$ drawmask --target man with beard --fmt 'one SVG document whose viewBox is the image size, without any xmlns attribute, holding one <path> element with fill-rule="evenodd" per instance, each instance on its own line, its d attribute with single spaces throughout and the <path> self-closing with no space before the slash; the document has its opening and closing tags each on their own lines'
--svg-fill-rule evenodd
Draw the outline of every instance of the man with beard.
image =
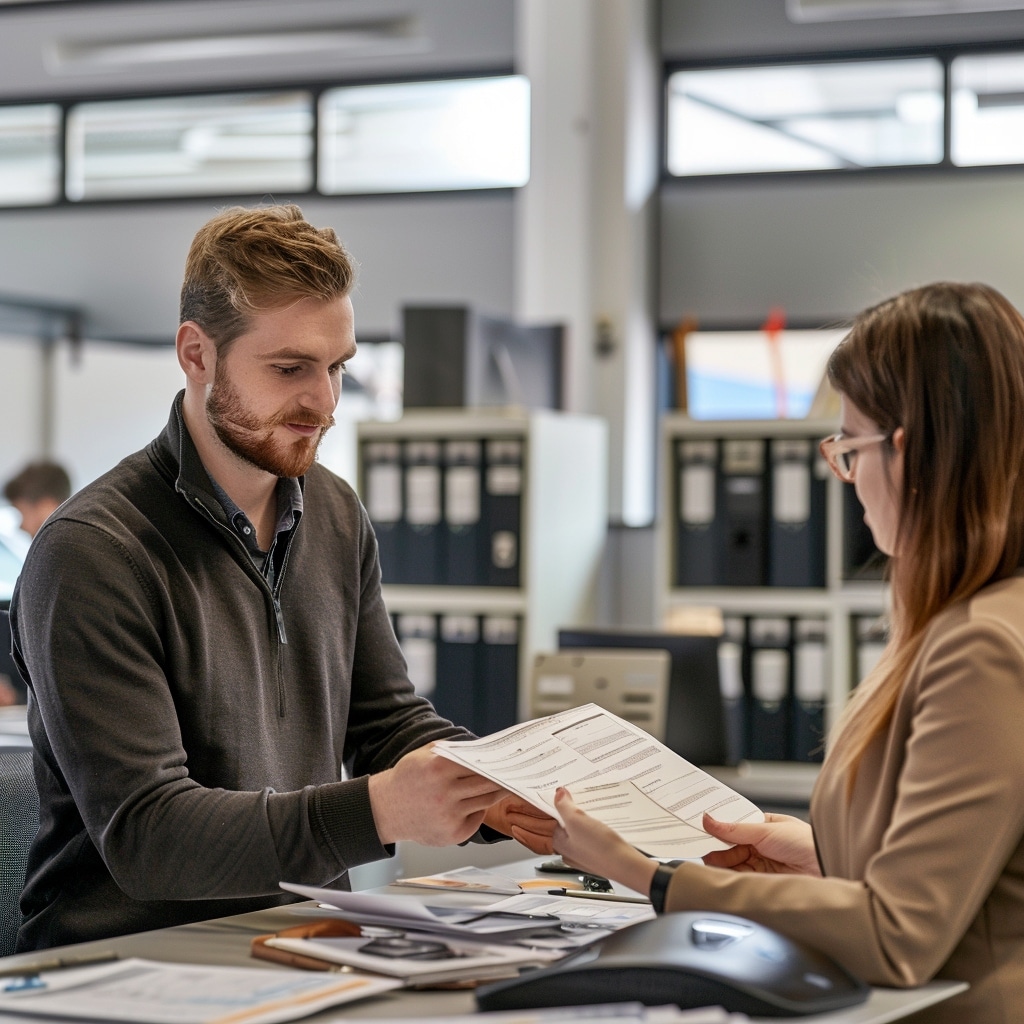
<svg viewBox="0 0 1024 1024">
<path fill-rule="evenodd" d="M 226 210 L 199 230 L 187 257 L 176 346 L 187 385 L 173 403 L 167 427 L 151 444 L 78 493 L 48 520 L 34 541 L 11 606 L 15 656 L 32 692 L 29 715 L 41 809 L 40 829 L 30 855 L 18 949 L 42 948 L 258 909 L 290 901 L 278 881 L 347 886 L 348 868 L 389 855 L 400 839 L 438 845 L 512 835 L 537 852 L 550 852 L 554 822 L 429 749 L 437 739 L 467 736 L 414 693 L 381 596 L 376 544 L 365 511 L 348 485 L 315 462 L 317 447 L 332 423 L 345 363 L 354 353 L 351 261 L 330 228 L 314 229 L 294 206 Z"/>
</svg>

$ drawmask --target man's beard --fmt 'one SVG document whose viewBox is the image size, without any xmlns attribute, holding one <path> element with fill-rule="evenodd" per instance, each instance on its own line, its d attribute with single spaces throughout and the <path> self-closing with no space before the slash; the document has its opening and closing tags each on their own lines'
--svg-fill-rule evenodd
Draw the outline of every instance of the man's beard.
<svg viewBox="0 0 1024 1024">
<path fill-rule="evenodd" d="M 333 416 L 322 417 L 308 410 L 281 413 L 263 421 L 246 408 L 239 394 L 223 371 L 216 375 L 206 407 L 209 422 L 222 443 L 239 458 L 264 471 L 280 477 L 300 477 L 307 472 L 315 460 L 317 451 L 326 432 L 335 422 Z M 283 443 L 276 440 L 273 433 L 275 427 L 288 423 L 320 427 L 319 433 L 307 438 L 297 437 L 292 443 Z"/>
</svg>

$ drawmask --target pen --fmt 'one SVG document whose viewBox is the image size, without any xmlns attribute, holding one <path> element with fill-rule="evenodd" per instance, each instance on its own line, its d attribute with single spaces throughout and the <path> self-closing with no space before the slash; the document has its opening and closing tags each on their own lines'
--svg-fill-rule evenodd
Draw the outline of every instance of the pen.
<svg viewBox="0 0 1024 1024">
<path fill-rule="evenodd" d="M 601 900 L 627 903 L 650 904 L 650 899 L 643 897 L 629 896 L 606 892 L 597 892 L 582 890 L 550 889 L 547 894 L 552 895 L 576 898 Z"/>
<path fill-rule="evenodd" d="M 113 961 L 119 959 L 119 955 L 113 951 L 101 951 L 96 953 L 78 956 L 62 957 L 25 964 L 20 966 L 0 969 L 0 978 L 22 977 L 62 969 L 96 964 Z"/>
</svg>

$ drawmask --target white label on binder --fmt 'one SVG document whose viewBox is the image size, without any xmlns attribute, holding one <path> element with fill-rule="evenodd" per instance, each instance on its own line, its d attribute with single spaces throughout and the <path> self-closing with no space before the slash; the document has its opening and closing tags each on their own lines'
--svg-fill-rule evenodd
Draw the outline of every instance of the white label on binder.
<svg viewBox="0 0 1024 1024">
<path fill-rule="evenodd" d="M 697 526 L 705 526 L 711 524 L 715 517 L 715 470 L 713 466 L 701 462 L 682 466 L 680 477 L 680 519 L 685 523 Z"/>
<path fill-rule="evenodd" d="M 794 652 L 794 690 L 797 700 L 804 703 L 821 703 L 825 698 L 827 686 L 827 650 L 824 642 L 807 642 L 796 644 Z"/>
<path fill-rule="evenodd" d="M 807 522 L 810 517 L 810 502 L 811 490 L 810 467 L 806 463 L 792 462 L 777 462 L 773 468 L 773 517 L 776 522 L 787 524 L 799 524 Z"/>
<path fill-rule="evenodd" d="M 433 639 L 418 637 L 405 637 L 400 644 L 407 663 L 409 677 L 416 693 L 422 696 L 429 696 L 434 692 L 436 681 L 436 645 Z"/>
<path fill-rule="evenodd" d="M 491 616 L 483 619 L 483 637 L 485 643 L 500 644 L 514 644 L 518 642 L 518 623 L 516 617 L 504 616 Z"/>
<path fill-rule="evenodd" d="M 479 639 L 479 624 L 476 616 L 450 615 L 441 616 L 440 625 L 440 633 L 442 640 L 448 643 L 476 643 Z"/>
<path fill-rule="evenodd" d="M 752 652 L 752 690 L 756 699 L 763 704 L 780 704 L 787 696 L 789 668 L 789 655 L 787 651 L 776 649 L 763 649 Z"/>
<path fill-rule="evenodd" d="M 366 506 L 371 520 L 376 523 L 390 523 L 400 521 L 402 514 L 401 478 L 402 474 L 401 467 L 396 463 L 379 463 L 367 467 L 366 476 L 367 489 Z"/>
<path fill-rule="evenodd" d="M 406 521 L 414 525 L 435 525 L 441 520 L 441 476 L 439 467 L 429 465 L 408 467 L 406 471 L 406 498 L 407 502 Z"/>
<path fill-rule="evenodd" d="M 495 495 L 517 495 L 521 493 L 522 483 L 522 472 L 521 467 L 512 465 L 496 465 L 487 468 L 486 483 L 488 493 Z"/>
<path fill-rule="evenodd" d="M 727 641 L 719 644 L 718 653 L 718 660 L 721 694 L 724 700 L 735 701 L 742 699 L 744 692 L 742 676 L 742 646 L 737 643 Z"/>
<path fill-rule="evenodd" d="M 516 567 L 518 557 L 518 545 L 516 533 L 509 531 L 496 531 L 491 537 L 491 559 L 495 568 L 506 570 Z"/>
<path fill-rule="evenodd" d="M 480 476 L 478 468 L 471 466 L 455 466 L 447 469 L 445 480 L 445 519 L 452 526 L 474 525 L 480 518 Z"/>
</svg>

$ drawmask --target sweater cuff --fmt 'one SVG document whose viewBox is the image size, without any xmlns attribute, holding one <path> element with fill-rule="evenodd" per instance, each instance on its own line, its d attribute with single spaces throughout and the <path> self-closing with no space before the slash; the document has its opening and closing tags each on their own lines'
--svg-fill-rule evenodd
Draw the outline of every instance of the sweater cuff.
<svg viewBox="0 0 1024 1024">
<path fill-rule="evenodd" d="M 362 776 L 342 782 L 323 784 L 317 788 L 310 806 L 314 833 L 319 835 L 344 869 L 394 856 L 395 848 L 393 844 L 384 845 L 380 842 L 373 816 L 369 793 L 369 776 Z"/>
</svg>

